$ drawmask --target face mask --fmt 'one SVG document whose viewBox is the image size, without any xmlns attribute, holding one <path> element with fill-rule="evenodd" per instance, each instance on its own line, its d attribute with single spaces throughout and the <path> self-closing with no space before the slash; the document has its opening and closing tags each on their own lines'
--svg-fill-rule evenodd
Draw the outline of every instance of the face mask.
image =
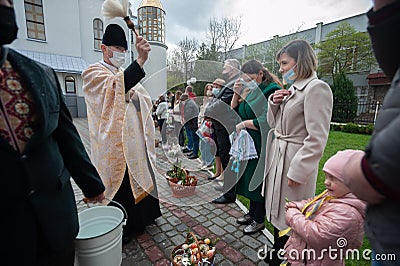
<svg viewBox="0 0 400 266">
<path fill-rule="evenodd" d="M 109 57 L 110 62 L 116 67 L 118 68 L 122 66 L 125 62 L 125 53 L 114 51 L 112 51 L 113 55 L 110 59 Z"/>
<path fill-rule="evenodd" d="M 294 77 L 295 75 L 294 69 L 296 66 L 296 65 L 294 66 L 288 71 L 283 75 L 283 78 L 288 85 L 292 85 L 295 81 Z"/>
<path fill-rule="evenodd" d="M 259 87 L 257 82 L 254 80 L 252 80 L 248 82 L 245 82 L 242 78 L 241 81 L 243 88 L 247 88 L 251 91 L 253 91 L 257 89 Z"/>
<path fill-rule="evenodd" d="M 210 97 L 213 95 L 213 92 L 209 90 L 207 90 L 206 95 Z"/>
<path fill-rule="evenodd" d="M 220 92 L 220 89 L 215 87 L 213 87 L 212 92 L 212 93 L 216 98 Z"/>
<path fill-rule="evenodd" d="M 0 45 L 4 45 L 9 44 L 16 39 L 17 35 L 18 29 L 16 22 L 15 13 L 13 8 L 8 7 L 1 5 L 0 6 Z"/>
</svg>

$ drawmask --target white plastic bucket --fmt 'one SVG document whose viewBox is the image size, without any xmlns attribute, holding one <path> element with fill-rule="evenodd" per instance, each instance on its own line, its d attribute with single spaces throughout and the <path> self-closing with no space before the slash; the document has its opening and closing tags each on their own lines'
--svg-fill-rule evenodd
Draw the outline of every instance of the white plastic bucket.
<svg viewBox="0 0 400 266">
<path fill-rule="evenodd" d="M 79 266 L 119 266 L 122 262 L 122 226 L 126 224 L 126 219 L 124 219 L 124 214 L 120 208 L 109 206 L 96 206 L 83 210 L 78 214 L 80 229 L 75 241 L 76 247 L 76 261 Z"/>
</svg>

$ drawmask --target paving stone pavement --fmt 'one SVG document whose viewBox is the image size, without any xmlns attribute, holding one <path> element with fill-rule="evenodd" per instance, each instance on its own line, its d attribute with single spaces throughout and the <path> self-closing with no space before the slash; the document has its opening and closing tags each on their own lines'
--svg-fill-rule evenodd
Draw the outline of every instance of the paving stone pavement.
<svg viewBox="0 0 400 266">
<path fill-rule="evenodd" d="M 182 198 L 173 198 L 171 190 L 164 177 L 166 171 L 170 169 L 172 164 L 176 160 L 166 156 L 168 148 L 164 146 L 156 147 L 156 179 L 162 216 L 157 219 L 155 225 L 148 226 L 143 234 L 139 236 L 123 247 L 123 257 L 122 266 L 145 265 L 171 266 L 170 255 L 173 248 L 185 241 L 186 233 L 190 231 L 201 237 L 206 237 L 217 240 L 216 245 L 217 252 L 215 258 L 215 265 L 250 265 L 268 265 L 257 256 L 258 251 L 266 245 L 271 246 L 272 235 L 266 230 L 252 235 L 243 235 L 244 226 L 236 224 L 236 219 L 244 214 L 247 210 L 238 200 L 231 204 L 214 204 L 210 202 L 222 194 L 213 189 L 217 182 L 206 180 L 212 172 L 200 171 L 200 160 L 189 160 L 183 155 L 179 156 L 183 166 L 189 169 L 190 173 L 196 176 L 199 182 L 194 195 Z M 86 118 L 75 118 L 74 122 L 88 151 L 90 150 L 87 122 Z M 79 188 L 73 183 L 77 200 L 82 199 L 82 194 Z M 82 203 L 78 203 L 78 211 L 85 207 Z M 156 129 L 156 137 L 159 137 L 159 133 Z"/>
</svg>

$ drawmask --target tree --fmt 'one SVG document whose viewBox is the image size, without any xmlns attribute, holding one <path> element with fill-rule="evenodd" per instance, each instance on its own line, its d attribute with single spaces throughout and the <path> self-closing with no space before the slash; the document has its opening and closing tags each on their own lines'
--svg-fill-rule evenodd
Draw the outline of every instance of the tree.
<svg viewBox="0 0 400 266">
<path fill-rule="evenodd" d="M 334 76 L 333 81 L 333 85 L 331 86 L 333 94 L 334 104 L 333 106 L 332 121 L 337 122 L 345 123 L 349 122 L 353 122 L 353 121 L 357 114 L 357 108 L 358 102 L 357 97 L 355 93 L 353 82 L 347 77 L 345 72 L 342 69 L 339 73 Z"/>
<path fill-rule="evenodd" d="M 207 44 L 203 42 L 200 46 L 198 50 L 197 57 L 198 60 L 206 60 L 219 61 L 219 55 L 214 45 L 208 46 L 207 45 Z"/>
<path fill-rule="evenodd" d="M 184 70 L 184 66 L 178 49 L 176 47 L 173 51 L 168 54 L 167 63 L 167 88 L 172 88 L 176 86 L 177 84 L 181 84 L 185 82 Z"/>
<path fill-rule="evenodd" d="M 241 17 L 225 17 L 221 18 L 213 17 L 209 19 L 206 37 L 206 42 L 202 43 L 199 50 L 198 59 L 202 60 L 206 60 L 223 61 L 229 58 L 229 51 L 232 50 L 235 45 L 239 39 L 241 34 Z"/>
<path fill-rule="evenodd" d="M 319 48 L 318 57 L 320 63 L 318 71 L 321 76 L 329 75 L 333 77 L 338 73 L 343 71 L 347 73 L 359 71 L 370 71 L 372 65 L 375 61 L 374 56 L 372 51 L 368 34 L 365 32 L 357 32 L 354 27 L 347 22 L 341 22 L 337 28 L 327 34 L 325 39 L 326 40 L 316 45 L 317 50 Z"/>
<path fill-rule="evenodd" d="M 229 52 L 229 51 L 233 49 L 234 46 L 239 39 L 241 35 L 241 17 L 225 17 L 221 19 L 220 18 L 218 26 L 220 31 L 221 42 L 222 58 L 224 60 L 228 59 L 230 57 Z"/>
<path fill-rule="evenodd" d="M 279 70 L 279 65 L 276 61 L 276 55 L 278 51 L 290 41 L 296 39 L 298 34 L 294 33 L 293 34 L 287 35 L 282 37 L 276 36 L 270 41 L 268 47 L 265 47 L 265 58 L 266 56 L 265 66 L 273 73 L 277 75 L 280 75 Z"/>
<path fill-rule="evenodd" d="M 177 43 L 178 47 L 178 55 L 180 58 L 181 62 L 183 66 L 184 74 L 186 81 L 191 76 L 193 69 L 192 63 L 196 58 L 196 53 L 198 49 L 198 42 L 196 39 L 192 38 L 193 39 L 188 39 L 188 37 L 185 37 L 185 39 L 180 41 Z"/>
</svg>

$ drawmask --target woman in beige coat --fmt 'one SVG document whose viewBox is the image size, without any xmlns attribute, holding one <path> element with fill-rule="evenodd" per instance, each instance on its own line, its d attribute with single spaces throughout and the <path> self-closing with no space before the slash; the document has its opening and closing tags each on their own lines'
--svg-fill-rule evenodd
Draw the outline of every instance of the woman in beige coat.
<svg viewBox="0 0 400 266">
<path fill-rule="evenodd" d="M 280 66 L 279 70 L 288 86 L 290 86 L 288 90 L 279 90 L 269 97 L 269 105 L 267 115 L 268 122 L 272 129 L 269 133 L 267 147 L 268 154 L 267 158 L 263 191 L 265 197 L 266 213 L 267 219 L 274 225 L 274 243 L 273 250 L 277 251 L 284 247 L 288 237 L 278 238 L 278 231 L 286 228 L 285 217 L 285 200 L 297 201 L 309 198 L 315 195 L 319 161 L 323 153 L 328 138 L 333 102 L 332 92 L 328 84 L 318 79 L 316 75 L 317 59 L 312 47 L 305 40 L 295 40 L 290 42 L 277 53 L 276 59 Z M 271 257 L 276 259 L 276 253 Z M 270 265 L 274 265 L 270 260 Z"/>
</svg>

